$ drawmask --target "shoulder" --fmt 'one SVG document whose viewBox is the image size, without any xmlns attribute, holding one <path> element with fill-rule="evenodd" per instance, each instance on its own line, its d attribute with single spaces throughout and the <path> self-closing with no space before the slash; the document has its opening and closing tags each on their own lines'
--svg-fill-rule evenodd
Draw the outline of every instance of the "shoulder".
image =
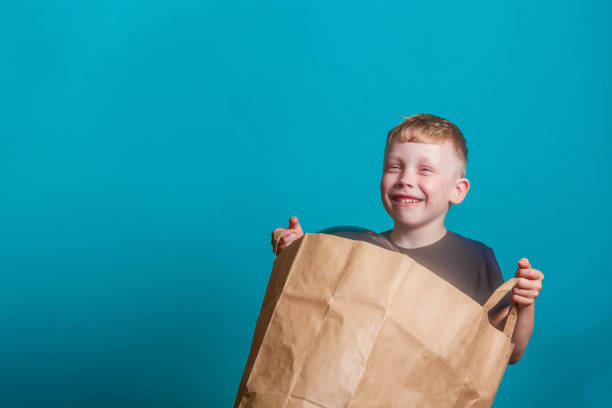
<svg viewBox="0 0 612 408">
<path fill-rule="evenodd" d="M 470 238 L 464 236 L 454 232 L 448 230 L 448 240 L 451 245 L 467 252 L 469 252 L 475 255 L 483 256 L 487 256 L 492 253 L 492 249 L 484 243 L 480 241 Z"/>
</svg>

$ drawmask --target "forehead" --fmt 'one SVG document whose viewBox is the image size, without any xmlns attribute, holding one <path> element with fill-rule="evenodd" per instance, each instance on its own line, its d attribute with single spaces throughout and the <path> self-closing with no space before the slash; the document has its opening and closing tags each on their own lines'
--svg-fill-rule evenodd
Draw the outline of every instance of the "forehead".
<svg viewBox="0 0 612 408">
<path fill-rule="evenodd" d="M 450 142 L 446 141 L 440 144 L 411 142 L 403 143 L 394 141 L 389 145 L 386 156 L 386 160 L 419 160 L 428 161 L 441 164 L 450 162 L 457 159 L 453 148 Z"/>
</svg>

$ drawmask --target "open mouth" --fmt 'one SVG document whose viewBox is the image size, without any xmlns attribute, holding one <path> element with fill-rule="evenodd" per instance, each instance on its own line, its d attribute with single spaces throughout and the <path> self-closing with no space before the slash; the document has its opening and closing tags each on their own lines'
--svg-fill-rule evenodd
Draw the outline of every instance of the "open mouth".
<svg viewBox="0 0 612 408">
<path fill-rule="evenodd" d="M 423 201 L 423 200 L 411 198 L 393 197 L 392 200 L 396 203 L 401 206 L 413 206 Z"/>
</svg>

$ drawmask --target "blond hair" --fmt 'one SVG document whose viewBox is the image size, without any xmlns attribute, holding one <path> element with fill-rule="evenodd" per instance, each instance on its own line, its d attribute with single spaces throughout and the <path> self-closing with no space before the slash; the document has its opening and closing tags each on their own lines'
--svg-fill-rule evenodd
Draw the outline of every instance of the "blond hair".
<svg viewBox="0 0 612 408">
<path fill-rule="evenodd" d="M 424 113 L 420 113 L 407 117 L 402 116 L 405 120 L 391 130 L 388 134 L 384 153 L 386 157 L 390 144 L 395 141 L 403 143 L 411 142 L 420 143 L 430 143 L 439 144 L 450 141 L 462 163 L 460 174 L 462 178 L 465 177 L 467 158 L 467 148 L 465 139 L 462 133 L 456 125 L 446 119 L 430 114 Z"/>
</svg>

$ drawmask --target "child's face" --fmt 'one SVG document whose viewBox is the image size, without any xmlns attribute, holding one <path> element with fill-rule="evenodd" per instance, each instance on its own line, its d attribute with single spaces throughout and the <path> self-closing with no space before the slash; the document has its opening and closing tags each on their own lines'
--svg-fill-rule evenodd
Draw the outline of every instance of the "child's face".
<svg viewBox="0 0 612 408">
<path fill-rule="evenodd" d="M 460 203 L 467 192 L 466 183 L 461 184 L 460 177 L 461 161 L 454 150 L 450 142 L 446 141 L 441 144 L 436 144 L 409 142 L 408 143 L 394 142 L 390 145 L 383 167 L 383 173 L 381 183 L 381 195 L 384 207 L 389 214 L 396 222 L 412 228 L 420 227 L 434 223 L 442 225 L 450 203 Z M 418 200 L 418 202 L 400 202 L 398 195 L 408 196 Z"/>
</svg>

